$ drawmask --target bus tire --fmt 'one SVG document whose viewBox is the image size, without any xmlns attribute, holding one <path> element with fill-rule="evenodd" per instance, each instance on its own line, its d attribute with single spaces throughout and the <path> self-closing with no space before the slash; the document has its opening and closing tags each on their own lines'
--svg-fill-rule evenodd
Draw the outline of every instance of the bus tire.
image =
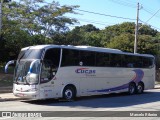
<svg viewBox="0 0 160 120">
<path fill-rule="evenodd" d="M 74 100 L 76 95 L 76 91 L 74 87 L 70 86 L 66 86 L 63 91 L 63 98 L 68 101 L 73 101 Z"/>
<path fill-rule="evenodd" d="M 128 91 L 129 95 L 132 95 L 136 93 L 136 84 L 134 83 L 130 83 L 129 86 Z"/>
<path fill-rule="evenodd" d="M 137 94 L 142 94 L 144 90 L 144 85 L 141 81 L 139 84 L 138 82 L 137 88 L 137 92 L 136 90 Z"/>
</svg>

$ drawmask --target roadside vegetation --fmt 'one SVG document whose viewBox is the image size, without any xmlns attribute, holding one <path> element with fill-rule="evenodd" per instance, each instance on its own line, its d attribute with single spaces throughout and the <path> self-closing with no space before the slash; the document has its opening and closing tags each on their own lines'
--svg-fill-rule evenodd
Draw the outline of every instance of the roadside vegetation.
<svg viewBox="0 0 160 120">
<path fill-rule="evenodd" d="M 5 74 L 4 71 L 4 65 L 0 65 L 0 88 L 6 87 L 9 87 L 13 85 L 13 77 L 14 67 L 9 67 L 8 72 L 8 74 Z M 0 89 L 0 90 L 1 90 L 2 89 Z"/>
<path fill-rule="evenodd" d="M 80 14 L 76 12 L 75 13 L 75 9 L 80 7 L 75 5 L 71 6 L 66 5 L 62 7 L 58 2 L 54 1 L 49 4 L 42 0 L 33 0 L 29 1 L 25 0 L 21 0 L 21 2 L 13 1 L 6 3 L 4 3 L 2 8 L 3 12 L 3 16 L 2 23 L 3 23 L 2 30 L 0 34 L 0 73 L 3 73 L 5 63 L 10 60 L 16 59 L 21 48 L 28 46 L 44 44 L 72 45 L 85 45 L 118 49 L 128 52 L 133 52 L 135 27 L 135 23 L 127 21 L 123 23 L 110 26 L 105 26 L 105 29 L 100 29 L 91 24 L 80 26 L 75 27 L 74 29 L 70 30 L 68 26 L 71 25 L 78 24 L 78 20 L 71 18 L 67 17 L 68 14 Z M 138 53 L 151 54 L 156 57 L 157 68 L 159 68 L 160 59 L 160 32 L 148 25 L 143 24 L 139 23 L 140 28 L 138 38 Z M 7 85 L 11 83 L 5 80 L 11 79 L 9 75 L 4 79 L 2 74 L 2 78 L 0 75 L 0 80 L 5 82 Z M 9 73 L 13 73 L 12 67 Z"/>
</svg>

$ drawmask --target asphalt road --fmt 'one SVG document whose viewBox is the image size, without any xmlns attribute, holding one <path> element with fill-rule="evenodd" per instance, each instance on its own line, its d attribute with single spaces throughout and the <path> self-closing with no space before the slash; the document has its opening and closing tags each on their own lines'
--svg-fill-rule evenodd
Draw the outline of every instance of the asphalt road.
<svg viewBox="0 0 160 120">
<path fill-rule="evenodd" d="M 81 119 L 88 120 L 92 119 L 96 120 L 107 119 L 104 117 L 97 118 L 97 116 L 110 116 L 106 118 L 108 119 L 119 119 L 124 120 L 124 119 L 128 120 L 128 116 L 130 120 L 133 120 L 138 119 L 143 120 L 141 119 L 159 120 L 160 117 L 155 116 L 157 115 L 160 116 L 160 89 L 155 89 L 151 90 L 145 91 L 145 93 L 140 95 L 131 95 L 131 96 L 124 93 L 120 94 L 114 94 L 98 96 L 87 97 L 83 97 L 79 98 L 75 101 L 70 102 L 54 100 L 54 99 L 47 100 L 33 101 L 28 101 L 24 100 L 18 101 L 12 101 L 0 102 L 0 110 L 1 112 L 6 111 L 10 111 L 14 112 L 16 111 L 25 117 L 26 114 L 31 114 L 29 113 L 24 113 L 27 111 L 33 111 L 36 113 L 37 111 L 41 111 L 41 113 L 36 115 L 45 116 L 50 116 L 50 117 L 40 118 L 31 118 L 36 120 L 47 119 L 52 119 L 51 116 L 55 116 L 54 120 L 55 119 L 61 120 L 62 119 L 68 120 L 75 119 Z M 15 119 L 11 117 L 5 118 L 7 117 L 0 117 L 0 120 L 3 119 Z M 53 111 L 60 111 L 58 112 L 51 112 Z M 18 115 L 16 114 L 13 116 L 15 117 Z M 24 118 L 22 120 L 27 119 L 29 118 Z M 17 120 L 17 119 L 21 119 L 23 118 L 17 118 L 16 119 Z M 75 116 L 71 118 L 70 117 L 70 116 Z M 138 118 L 136 117 L 139 116 Z"/>
</svg>

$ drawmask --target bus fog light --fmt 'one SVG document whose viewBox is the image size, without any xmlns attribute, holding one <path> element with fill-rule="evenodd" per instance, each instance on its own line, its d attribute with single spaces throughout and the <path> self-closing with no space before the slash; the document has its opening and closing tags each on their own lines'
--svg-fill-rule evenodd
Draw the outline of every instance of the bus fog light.
<svg viewBox="0 0 160 120">
<path fill-rule="evenodd" d="M 38 91 L 38 89 L 37 88 L 34 88 L 30 89 L 30 91 Z"/>
</svg>

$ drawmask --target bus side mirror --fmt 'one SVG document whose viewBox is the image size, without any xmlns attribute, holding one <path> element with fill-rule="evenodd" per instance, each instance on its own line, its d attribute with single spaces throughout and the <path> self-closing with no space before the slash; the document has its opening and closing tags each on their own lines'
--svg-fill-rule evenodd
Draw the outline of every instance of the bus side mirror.
<svg viewBox="0 0 160 120">
<path fill-rule="evenodd" d="M 8 66 L 15 63 L 17 61 L 14 60 L 12 60 L 8 62 L 5 66 L 5 72 L 7 75 L 8 71 Z"/>
</svg>

